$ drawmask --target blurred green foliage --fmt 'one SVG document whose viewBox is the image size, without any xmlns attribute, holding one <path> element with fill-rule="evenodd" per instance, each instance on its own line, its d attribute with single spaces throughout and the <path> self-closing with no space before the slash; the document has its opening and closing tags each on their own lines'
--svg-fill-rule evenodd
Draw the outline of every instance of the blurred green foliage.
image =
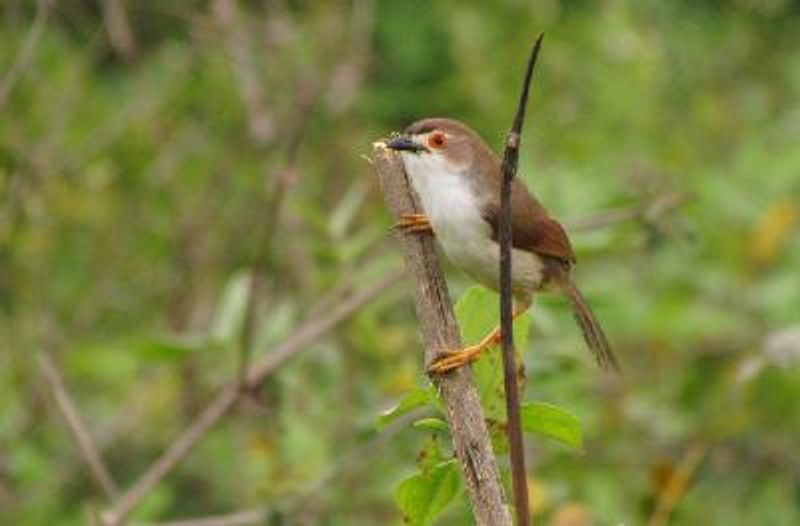
<svg viewBox="0 0 800 526">
<path fill-rule="evenodd" d="M 667 481 L 697 447 L 704 453 L 672 515 L 672 524 L 800 524 L 800 391 L 796 377 L 800 371 L 800 148 L 800 8 L 786 0 L 561 2 L 554 0 L 485 2 L 357 0 L 344 2 L 127 1 L 121 27 L 97 1 L 56 1 L 38 32 L 30 30 L 44 1 L 6 0 L 0 11 L 0 524 L 80 524 L 107 504 L 76 452 L 34 358 L 41 348 L 51 349 L 117 483 L 127 488 L 237 371 L 247 298 L 242 285 L 254 267 L 264 279 L 252 342 L 255 358 L 269 352 L 303 320 L 330 307 L 329 291 L 349 291 L 393 271 L 400 258 L 387 236 L 390 222 L 366 156 L 372 141 L 421 117 L 446 114 L 467 121 L 498 149 L 514 109 L 526 53 L 536 33 L 547 32 L 523 142 L 522 175 L 550 209 L 568 225 L 611 209 L 644 207 L 632 220 L 574 232 L 579 281 L 613 340 L 626 372 L 623 378 L 607 378 L 595 368 L 561 299 L 542 296 L 532 312 L 526 399 L 549 401 L 574 413 L 583 425 L 583 454 L 529 435 L 533 507 L 544 523 L 559 525 L 577 510 L 596 524 L 643 524 L 650 518 Z M 394 488 L 415 471 L 416 454 L 438 430 L 391 424 L 378 431 L 375 418 L 423 381 L 409 285 L 395 287 L 283 368 L 221 424 L 137 508 L 134 519 L 153 522 L 263 507 L 284 524 L 400 524 Z M 441 524 L 466 524 L 470 512 L 465 501 L 445 511 Z M 654 203 L 669 193 L 682 196 L 683 206 L 663 213 Z M 458 297 L 470 283 L 454 270 L 450 290 Z M 449 466 L 446 440 L 440 440 L 442 468 Z M 134 47 L 124 44 L 127 25 Z"/>
</svg>

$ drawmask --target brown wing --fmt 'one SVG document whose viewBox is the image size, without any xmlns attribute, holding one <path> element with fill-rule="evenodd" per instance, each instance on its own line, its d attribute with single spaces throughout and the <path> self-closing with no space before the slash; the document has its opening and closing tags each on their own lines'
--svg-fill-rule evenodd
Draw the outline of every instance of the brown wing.
<svg viewBox="0 0 800 526">
<path fill-rule="evenodd" d="M 531 251 L 537 254 L 556 258 L 571 265 L 575 263 L 575 256 L 568 237 L 562 225 L 552 218 L 546 217 L 524 225 L 519 229 L 515 229 L 513 234 L 515 240 L 519 232 L 523 237 L 520 243 L 514 242 L 515 247 Z"/>
<path fill-rule="evenodd" d="M 525 186 L 520 181 L 515 179 L 512 188 L 512 225 L 513 247 L 556 259 L 571 265 L 575 263 L 575 256 L 566 232 L 560 223 L 551 217 L 538 201 L 530 194 Z M 498 237 L 499 213 L 499 204 L 490 204 L 484 208 L 483 217 L 492 228 L 492 238 L 496 241 Z"/>
</svg>

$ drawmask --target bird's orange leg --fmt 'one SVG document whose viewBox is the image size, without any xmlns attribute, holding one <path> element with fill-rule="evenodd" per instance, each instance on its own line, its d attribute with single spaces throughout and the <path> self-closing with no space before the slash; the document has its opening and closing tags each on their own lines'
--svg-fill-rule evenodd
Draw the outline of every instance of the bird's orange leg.
<svg viewBox="0 0 800 526">
<path fill-rule="evenodd" d="M 394 226 L 396 228 L 408 233 L 428 233 L 432 234 L 433 231 L 426 214 L 410 213 L 408 214 L 401 214 L 400 219 Z"/>
<path fill-rule="evenodd" d="M 448 352 L 433 362 L 428 369 L 428 374 L 442 375 L 471 363 L 477 360 L 483 352 L 501 343 L 501 329 L 499 325 L 478 343 L 458 350 Z M 527 305 L 513 313 L 512 319 L 516 319 L 527 310 Z"/>
</svg>

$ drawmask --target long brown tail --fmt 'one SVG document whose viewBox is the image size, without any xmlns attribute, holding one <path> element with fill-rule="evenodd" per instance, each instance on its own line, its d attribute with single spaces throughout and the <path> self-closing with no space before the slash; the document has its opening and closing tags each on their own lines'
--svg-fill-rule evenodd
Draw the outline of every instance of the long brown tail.
<svg viewBox="0 0 800 526">
<path fill-rule="evenodd" d="M 612 369 L 619 372 L 620 368 L 617 360 L 603 331 L 601 326 L 587 302 L 575 284 L 570 280 L 565 284 L 565 289 L 570 300 L 574 317 L 582 332 L 585 341 L 593 353 L 599 366 L 604 369 Z"/>
</svg>

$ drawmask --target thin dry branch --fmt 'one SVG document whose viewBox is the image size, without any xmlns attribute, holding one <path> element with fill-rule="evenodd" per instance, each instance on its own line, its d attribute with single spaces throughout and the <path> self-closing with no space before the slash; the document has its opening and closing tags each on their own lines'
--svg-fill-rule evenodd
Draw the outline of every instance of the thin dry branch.
<svg viewBox="0 0 800 526">
<path fill-rule="evenodd" d="M 657 196 L 642 204 L 608 210 L 597 214 L 581 218 L 568 222 L 569 230 L 575 232 L 592 230 L 609 226 L 628 221 L 636 220 L 649 223 L 656 222 L 670 212 L 684 204 L 690 198 L 686 194 L 678 192 L 669 192 Z"/>
<path fill-rule="evenodd" d="M 111 476 L 87 427 L 66 387 L 57 365 L 48 351 L 43 350 L 38 355 L 39 365 L 50 388 L 58 408 L 68 428 L 81 456 L 87 465 L 98 486 L 109 500 L 113 501 L 119 493 L 119 489 Z"/>
<path fill-rule="evenodd" d="M 507 418 L 507 430 L 510 448 L 509 452 L 517 520 L 517 524 L 526 526 L 530 524 L 530 511 L 528 499 L 527 477 L 525 465 L 524 446 L 521 423 L 519 393 L 513 336 L 512 291 L 512 260 L 511 255 L 512 241 L 511 192 L 512 183 L 517 171 L 520 145 L 530 87 L 536 62 L 544 35 L 543 32 L 535 42 L 530 55 L 514 121 L 506 139 L 506 146 L 501 169 L 502 175 L 500 222 L 499 228 L 500 272 L 500 309 L 503 367 Z"/>
<path fill-rule="evenodd" d="M 320 477 L 282 503 L 278 510 L 288 523 L 293 523 L 293 515 L 306 509 L 311 501 L 325 497 L 325 492 L 336 479 L 344 473 L 349 474 L 359 469 L 368 469 L 369 465 L 368 459 L 382 451 L 385 445 L 417 419 L 427 413 L 423 411 L 412 411 L 394 421 L 385 428 L 343 454 L 333 466 Z M 135 524 L 134 526 L 244 526 L 252 524 L 265 524 L 270 518 L 270 508 L 262 507 L 249 510 L 217 515 L 175 520 L 144 525 Z"/>
<path fill-rule="evenodd" d="M 136 58 L 138 51 L 138 45 L 126 9 L 125 0 L 102 0 L 101 3 L 103 21 L 112 49 L 125 60 L 130 61 Z"/>
<path fill-rule="evenodd" d="M 477 524 L 483 526 L 511 526 L 512 520 L 505 502 L 498 469 L 492 450 L 478 395 L 473 383 L 471 369 L 462 368 L 452 373 L 435 379 L 445 405 L 455 450 L 463 471 Z M 425 363 L 426 367 L 446 351 L 461 347 L 460 335 L 451 304 L 445 279 L 439 263 L 433 241 L 430 237 L 399 234 L 407 271 L 416 279 L 415 303 L 425 350 Z M 380 145 L 376 145 L 373 153 L 374 163 L 387 204 L 396 218 L 403 213 L 421 212 L 421 208 L 398 157 Z"/>
<path fill-rule="evenodd" d="M 372 53 L 372 44 L 377 12 L 375 0 L 354 0 L 351 5 L 352 20 L 348 31 L 349 39 L 344 59 L 333 70 L 325 97 L 328 106 L 335 116 L 345 112 L 357 99 L 358 92 L 364 81 Z"/>
<path fill-rule="evenodd" d="M 225 416 L 236 404 L 242 391 L 238 378 L 221 389 L 208 406 L 194 421 L 164 452 L 109 510 L 102 514 L 102 522 L 109 526 L 122 524 L 133 510 L 156 485 L 182 461 L 205 434 Z M 378 282 L 351 295 L 342 301 L 334 308 L 327 311 L 327 315 L 309 320 L 298 328 L 285 342 L 263 356 L 252 364 L 247 375 L 247 387 L 251 389 L 260 385 L 274 372 L 292 358 L 296 356 L 322 336 L 348 319 L 359 310 L 379 296 L 386 289 L 399 281 L 401 274 L 392 272 Z"/>
<path fill-rule="evenodd" d="M 293 106 L 296 110 L 290 130 L 278 129 L 268 105 L 255 54 L 252 48 L 253 33 L 245 23 L 236 0 L 213 0 L 212 11 L 222 30 L 222 34 L 239 88 L 241 100 L 247 110 L 246 119 L 252 145 L 262 149 L 269 147 L 274 136 L 288 136 L 285 167 L 274 172 L 265 161 L 264 170 L 263 201 L 259 209 L 264 211 L 253 236 L 256 253 L 251 261 L 244 329 L 240 340 L 239 369 L 240 386 L 243 390 L 252 352 L 252 343 L 264 292 L 269 286 L 263 274 L 270 260 L 273 241 L 281 223 L 281 212 L 289 190 L 298 177 L 299 151 L 305 137 L 309 121 L 316 108 L 317 93 L 307 85 L 298 85 Z"/>
<path fill-rule="evenodd" d="M 703 441 L 692 444 L 686 451 L 658 497 L 654 511 L 646 526 L 666 526 L 672 513 L 687 491 L 694 476 L 710 446 L 708 442 Z"/>
<path fill-rule="evenodd" d="M 259 146 L 265 146 L 272 141 L 276 134 L 275 124 L 273 117 L 267 108 L 262 82 L 257 73 L 256 60 L 251 47 L 250 36 L 241 19 L 238 6 L 236 0 L 215 0 L 212 4 L 212 11 L 224 31 L 225 45 L 231 58 L 241 97 L 248 113 L 247 121 L 252 141 Z"/>
</svg>

